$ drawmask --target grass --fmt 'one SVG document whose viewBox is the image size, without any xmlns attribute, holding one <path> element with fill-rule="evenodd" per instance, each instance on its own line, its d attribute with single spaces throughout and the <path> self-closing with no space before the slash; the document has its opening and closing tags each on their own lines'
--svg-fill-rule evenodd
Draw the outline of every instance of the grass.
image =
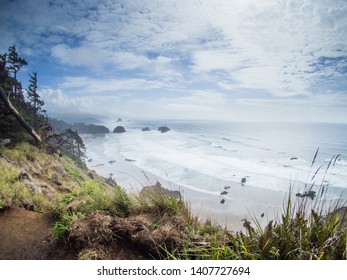
<svg viewBox="0 0 347 280">
<path fill-rule="evenodd" d="M 48 208 L 50 203 L 45 198 L 42 194 L 35 194 L 29 190 L 25 183 L 19 180 L 20 172 L 15 168 L 5 161 L 4 163 L 0 165 L 0 209 L 5 208 L 12 206 L 18 206 L 22 207 L 25 206 L 29 206 L 35 210 L 41 212 Z"/>
<path fill-rule="evenodd" d="M 55 223 L 52 229 L 52 232 L 53 236 L 56 240 L 60 240 L 67 241 L 66 239 L 71 227 L 72 223 L 77 220 L 86 216 L 79 212 L 75 213 L 66 211 L 67 212 L 62 213 L 59 220 Z"/>
<path fill-rule="evenodd" d="M 294 259 L 346 259 L 346 235 L 347 215 L 345 201 L 328 205 L 326 198 L 330 173 L 338 160 L 338 156 L 332 158 L 326 167 L 321 166 L 314 168 L 318 152 L 314 156 L 303 192 L 316 191 L 316 195 L 313 199 L 308 196 L 302 198 L 294 195 L 291 189 L 283 207 L 283 211 L 278 221 L 269 221 L 264 228 L 254 215 L 252 222 L 244 220 L 244 231 L 233 232 L 214 224 L 210 221 L 201 222 L 191 214 L 189 205 L 181 199 L 173 197 L 159 191 L 150 190 L 143 195 L 129 195 L 119 186 L 110 186 L 106 181 L 96 176 L 93 180 L 88 174 L 89 170 L 69 158 L 47 155 L 39 149 L 28 144 L 20 144 L 14 149 L 4 148 L 4 154 L 11 162 L 0 158 L 0 208 L 31 205 L 34 211 L 54 211 L 58 217 L 51 231 L 56 240 L 69 241 L 68 237 L 72 224 L 100 209 L 112 215 L 123 218 L 132 217 L 143 217 L 150 220 L 144 221 L 148 227 L 148 234 L 168 234 L 175 231 L 177 236 L 177 245 L 173 248 L 158 248 L 164 252 L 163 259 L 191 259 L 212 260 L 235 259 L 279 259 L 283 260 Z M 91 259 L 108 257 L 101 249 L 94 248 L 80 252 L 80 259 Z M 31 182 L 41 186 L 46 186 L 41 193 L 34 193 L 23 180 L 18 179 L 21 172 L 29 173 Z M 319 172 L 324 172 L 320 182 L 317 182 Z M 54 187 L 54 181 L 59 181 L 62 187 Z M 64 191 L 58 190 L 63 187 Z"/>
<path fill-rule="evenodd" d="M 321 166 L 314 172 L 312 171 L 318 152 L 318 148 L 311 165 L 311 170 L 305 185 L 305 193 L 318 188 L 318 195 L 313 198 L 309 196 L 299 198 L 293 195 L 291 189 L 283 207 L 283 213 L 279 221 L 270 221 L 263 229 L 257 218 L 253 217 L 254 227 L 250 221 L 244 220 L 245 231 L 233 232 L 216 227 L 207 227 L 203 234 L 205 242 L 198 241 L 187 238 L 182 241 L 183 247 L 175 252 L 167 252 L 169 259 L 197 259 L 218 260 L 222 259 L 281 260 L 294 260 L 347 259 L 346 244 L 347 228 L 347 211 L 346 202 L 341 200 L 327 205 L 326 194 L 328 189 L 327 178 L 338 159 L 339 155 L 332 158 L 325 169 Z M 320 183 L 316 183 L 317 175 L 320 170 L 324 172 Z M 201 228 L 193 227 L 191 231 L 198 234 Z"/>
<path fill-rule="evenodd" d="M 320 216 L 316 209 L 311 209 L 310 213 L 299 205 L 293 206 L 288 198 L 286 209 L 282 216 L 281 220 L 277 222 L 271 221 L 263 228 L 261 228 L 258 221 L 254 220 L 256 226 L 252 226 L 250 222 L 245 219 L 245 232 L 232 232 L 217 227 L 211 228 L 207 227 L 208 231 L 203 233 L 203 237 L 198 240 L 187 239 L 182 241 L 183 247 L 175 252 L 168 252 L 168 259 L 188 259 L 211 260 L 239 259 L 254 260 L 293 260 L 346 259 L 346 210 L 343 212 L 337 212 L 338 208 L 333 208 L 326 216 Z M 197 234 L 201 229 L 190 229 Z"/>
</svg>

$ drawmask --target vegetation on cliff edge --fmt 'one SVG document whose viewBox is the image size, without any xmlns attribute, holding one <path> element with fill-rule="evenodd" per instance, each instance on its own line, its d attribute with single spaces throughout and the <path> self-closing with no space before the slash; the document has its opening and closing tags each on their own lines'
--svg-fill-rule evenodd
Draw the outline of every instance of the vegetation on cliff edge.
<svg viewBox="0 0 347 280">
<path fill-rule="evenodd" d="M 322 204 L 309 209 L 308 197 L 295 201 L 287 200 L 281 221 L 269 221 L 264 229 L 255 221 L 244 221 L 245 230 L 237 232 L 228 230 L 209 221 L 201 222 L 197 217 L 193 217 L 186 203 L 180 199 L 168 196 L 165 192 L 147 190 L 146 195 L 134 194 L 130 195 L 112 181 L 99 176 L 68 156 L 49 155 L 40 149 L 27 143 L 21 143 L 11 148 L 4 148 L 2 152 L 4 157 L 0 157 L 0 208 L 5 210 L 11 207 L 20 207 L 33 211 L 54 213 L 55 219 L 52 229 L 52 242 L 57 250 L 63 250 L 66 254 L 59 254 L 60 258 L 97 259 L 260 259 L 346 259 L 346 206 L 341 204 L 332 205 L 326 216 L 321 211 Z"/>
</svg>

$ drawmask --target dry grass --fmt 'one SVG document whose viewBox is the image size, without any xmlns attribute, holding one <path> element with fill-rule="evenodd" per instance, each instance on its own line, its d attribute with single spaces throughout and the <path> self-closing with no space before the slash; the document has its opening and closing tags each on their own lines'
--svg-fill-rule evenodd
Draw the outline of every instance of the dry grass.
<svg viewBox="0 0 347 280">
<path fill-rule="evenodd" d="M 48 155 L 29 144 L 20 144 L 16 149 L 4 149 L 4 154 L 10 161 L 0 158 L 0 208 L 15 206 L 30 207 L 37 211 L 54 211 L 57 215 L 57 220 L 53 228 L 53 234 L 56 239 L 75 249 L 76 258 L 85 259 L 137 259 L 146 258 L 177 259 L 346 259 L 346 202 L 331 204 L 326 203 L 327 182 L 339 156 L 333 157 L 326 167 L 320 166 L 314 170 L 318 150 L 313 159 L 304 192 L 319 188 L 314 199 L 308 196 L 299 198 L 290 193 L 285 203 L 281 220 L 276 222 L 271 221 L 262 229 L 256 218 L 251 222 L 245 220 L 245 232 L 231 232 L 209 221 L 201 224 L 196 217 L 192 216 L 189 205 L 181 199 L 173 196 L 167 191 L 161 192 L 159 187 L 149 188 L 147 193 L 129 196 L 121 187 L 109 185 L 106 181 L 69 158 Z M 324 171 L 321 182 L 317 182 L 318 173 Z"/>
</svg>

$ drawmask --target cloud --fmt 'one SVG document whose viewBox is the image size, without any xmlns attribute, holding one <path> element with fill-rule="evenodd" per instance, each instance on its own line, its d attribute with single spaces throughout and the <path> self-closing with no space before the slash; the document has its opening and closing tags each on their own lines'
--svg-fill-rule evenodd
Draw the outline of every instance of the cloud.
<svg viewBox="0 0 347 280">
<path fill-rule="evenodd" d="M 61 72 L 56 80 L 49 78 L 44 79 L 46 88 L 54 88 L 53 83 L 69 98 L 77 98 L 76 95 L 99 96 L 108 96 L 112 101 L 115 96 L 130 94 L 129 107 L 136 100 L 141 104 L 154 108 L 144 99 L 162 92 L 167 109 L 178 114 L 194 110 L 204 115 L 209 107 L 218 107 L 225 113 L 225 102 L 252 107 L 251 103 L 263 106 L 291 106 L 323 107 L 324 102 L 333 106 L 344 103 L 346 93 L 347 67 L 347 2 L 342 0 L 333 1 L 241 0 L 230 1 L 224 0 L 210 1 L 206 0 L 168 1 L 149 0 L 119 1 L 45 1 L 37 0 L 26 1 L 5 1 L 0 13 L 3 23 L 0 27 L 5 40 L 18 43 L 20 48 L 35 59 L 34 64 L 39 65 L 42 61 L 47 62 L 46 69 L 51 69 L 50 63 L 59 64 Z M 1 41 L 0 48 L 8 48 Z"/>
<path fill-rule="evenodd" d="M 168 81 L 175 79 L 180 79 L 182 75 L 174 70 L 172 63 L 174 59 L 159 55 L 151 59 L 144 55 L 137 55 L 137 54 L 125 51 L 113 52 L 103 49 L 99 49 L 88 46 L 89 47 L 70 47 L 64 44 L 60 44 L 53 47 L 51 51 L 53 57 L 59 61 L 62 64 L 69 66 L 87 67 L 94 72 L 100 72 L 111 68 L 113 70 L 118 72 L 122 70 L 128 71 L 135 70 L 140 70 L 142 74 L 151 77 L 156 77 Z"/>
<path fill-rule="evenodd" d="M 343 94 L 337 93 L 330 93 L 332 94 L 318 95 L 310 96 L 305 98 L 299 99 L 290 97 L 288 98 L 278 98 L 274 99 L 264 98 L 265 99 L 253 98 L 243 99 L 241 98 L 236 100 L 237 104 L 254 106 L 261 107 L 277 107 L 281 108 L 286 107 L 299 107 L 303 109 L 310 107 L 319 107 L 342 108 L 347 109 L 347 96 Z"/>
<path fill-rule="evenodd" d="M 66 111 L 70 111 L 80 112 L 88 109 L 93 106 L 93 99 L 85 96 L 81 97 L 71 97 L 66 94 L 60 89 L 43 88 L 39 92 L 39 94 L 45 103 L 45 109 L 49 111 L 58 112 L 61 110 Z"/>
<path fill-rule="evenodd" d="M 168 85 L 163 83 L 163 82 L 137 78 L 131 79 L 123 79 L 105 78 L 101 79 L 97 78 L 92 78 L 85 76 L 81 76 L 79 77 L 66 77 L 62 83 L 59 86 L 76 94 L 93 94 L 97 95 L 103 93 L 115 94 L 120 91 L 149 91 L 154 89 L 158 89 L 167 87 Z"/>
<path fill-rule="evenodd" d="M 64 44 L 60 44 L 52 47 L 52 56 L 57 59 L 61 63 L 70 66 L 85 66 L 98 69 L 99 71 L 103 64 L 108 63 L 107 54 L 103 51 L 98 51 L 98 50 L 86 47 L 70 48 Z"/>
</svg>

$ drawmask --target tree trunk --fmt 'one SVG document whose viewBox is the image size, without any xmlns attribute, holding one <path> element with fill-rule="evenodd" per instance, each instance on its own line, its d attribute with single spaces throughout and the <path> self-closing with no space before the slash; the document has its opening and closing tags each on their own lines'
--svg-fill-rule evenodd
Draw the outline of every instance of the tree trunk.
<svg viewBox="0 0 347 280">
<path fill-rule="evenodd" d="M 18 112 L 13 106 L 7 97 L 2 87 L 0 85 L 0 98 L 4 104 L 9 110 L 16 119 L 23 127 L 37 142 L 41 143 L 42 141 L 40 137 L 35 131 L 25 120 Z"/>
</svg>

